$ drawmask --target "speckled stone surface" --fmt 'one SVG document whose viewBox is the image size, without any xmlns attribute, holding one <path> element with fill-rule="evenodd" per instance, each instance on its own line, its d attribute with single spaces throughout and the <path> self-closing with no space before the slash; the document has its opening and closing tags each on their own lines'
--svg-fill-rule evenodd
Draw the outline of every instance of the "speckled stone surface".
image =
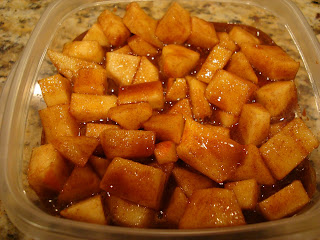
<svg viewBox="0 0 320 240">
<path fill-rule="evenodd" d="M 41 15 L 47 7 L 54 0 L 44 0 L 40 1 L 34 0 L 2 0 L 0 3 L 0 93 L 11 69 L 21 53 L 28 40 L 31 33 Z M 320 1 L 302 0 L 293 0 L 301 10 L 307 19 L 319 41 L 320 39 Z M 32 238 L 26 236 L 17 229 L 10 221 L 7 216 L 4 208 L 0 200 L 0 239 L 8 240 L 19 239 L 28 240 Z M 268 18 L 263 20 L 268 21 Z"/>
</svg>

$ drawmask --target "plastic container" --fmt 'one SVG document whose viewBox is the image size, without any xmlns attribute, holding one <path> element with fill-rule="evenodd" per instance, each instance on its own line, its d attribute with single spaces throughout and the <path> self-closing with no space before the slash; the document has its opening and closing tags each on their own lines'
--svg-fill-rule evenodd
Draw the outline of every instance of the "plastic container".
<svg viewBox="0 0 320 240">
<path fill-rule="evenodd" d="M 218 239 L 256 239 L 260 238 L 293 239 L 307 238 L 313 236 L 320 236 L 320 196 L 319 192 L 320 166 L 319 154 L 317 150 L 311 155 L 318 177 L 316 194 L 307 208 L 296 216 L 276 221 L 242 226 L 212 229 L 184 230 L 136 229 L 112 226 L 103 226 L 72 221 L 51 216 L 38 207 L 39 203 L 35 195 L 28 187 L 26 176 L 27 165 L 30 157 L 32 147 L 39 145 L 41 136 L 41 127 L 38 110 L 45 106 L 37 81 L 42 78 L 50 76 L 56 72 L 46 56 L 47 48 L 61 50 L 64 43 L 73 39 L 91 26 L 104 8 L 117 9 L 117 14 L 123 16 L 125 7 L 129 0 L 108 1 L 88 0 L 60 0 L 51 4 L 45 12 L 34 30 L 24 51 L 11 73 L 2 92 L 0 109 L 1 113 L 0 176 L 1 182 L 1 199 L 9 217 L 19 230 L 35 238 L 44 239 L 156 239 L 164 238 L 171 239 L 206 239 L 210 237 Z M 302 63 L 296 81 L 298 91 L 300 108 L 305 110 L 308 119 L 307 123 L 314 133 L 319 132 L 319 128 L 320 46 L 311 29 L 301 12 L 288 0 L 213 0 L 184 1 L 180 3 L 194 15 L 209 21 L 244 23 L 260 29 L 268 34 L 293 57 Z M 170 3 L 165 1 L 143 1 L 139 3 L 154 18 L 160 18 Z"/>
</svg>

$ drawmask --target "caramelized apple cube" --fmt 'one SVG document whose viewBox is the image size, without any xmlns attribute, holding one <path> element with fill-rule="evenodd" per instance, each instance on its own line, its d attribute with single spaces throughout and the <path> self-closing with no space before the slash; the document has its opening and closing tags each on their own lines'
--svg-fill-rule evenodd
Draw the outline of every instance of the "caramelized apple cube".
<svg viewBox="0 0 320 240">
<path fill-rule="evenodd" d="M 77 74 L 78 70 L 82 68 L 103 68 L 102 66 L 94 62 L 92 62 L 77 58 L 69 56 L 59 52 L 54 51 L 49 49 L 47 53 L 51 61 L 56 68 L 57 68 L 58 72 L 71 81 L 73 77 Z"/>
<path fill-rule="evenodd" d="M 235 74 L 240 77 L 248 80 L 256 84 L 258 83 L 258 78 L 253 69 L 251 65 L 245 55 L 241 52 L 236 52 L 238 53 L 233 54 L 230 61 L 227 66 L 226 70 L 230 72 Z"/>
<path fill-rule="evenodd" d="M 99 16 L 98 18 L 98 22 L 100 25 L 106 37 L 112 46 L 119 46 L 123 45 L 130 36 L 130 32 L 124 24 L 121 18 L 108 10 L 104 10 Z"/>
<path fill-rule="evenodd" d="M 231 113 L 218 109 L 213 113 L 213 114 L 216 122 L 221 124 L 224 127 L 230 128 L 231 127 L 237 123 L 239 119 L 239 116 L 237 116 Z"/>
<path fill-rule="evenodd" d="M 145 165 L 129 160 L 117 157 L 112 160 L 101 182 L 100 187 L 111 194 L 124 199 L 143 206 L 148 207 L 152 209 L 157 209 L 159 208 L 164 188 L 165 178 L 166 180 L 166 174 L 160 169 Z"/>
<path fill-rule="evenodd" d="M 85 69 L 85 68 L 79 70 L 77 75 L 73 80 L 74 85 L 73 86 L 73 92 L 77 93 L 90 94 L 103 95 L 105 94 L 107 89 L 108 89 L 107 74 L 105 69 L 89 69 L 91 68 Z"/>
<path fill-rule="evenodd" d="M 191 108 L 190 104 L 189 99 L 186 98 L 179 101 L 172 106 L 168 112 L 170 114 L 182 114 L 184 119 L 191 118 L 193 117 Z"/>
<path fill-rule="evenodd" d="M 166 100 L 169 101 L 177 101 L 186 98 L 188 89 L 187 83 L 185 78 L 169 78 L 167 82 Z"/>
<path fill-rule="evenodd" d="M 132 33 L 140 37 L 151 44 L 157 47 L 162 48 L 163 44 L 158 38 L 155 34 L 156 29 L 158 21 L 147 15 L 141 8 L 138 3 L 134 2 L 131 2 L 131 3 L 127 5 L 125 16 L 123 17 L 123 21 L 124 23 L 131 32 Z"/>
<path fill-rule="evenodd" d="M 107 168 L 111 162 L 111 160 L 99 157 L 92 155 L 91 155 L 88 161 L 100 178 L 102 178 L 104 175 Z"/>
<path fill-rule="evenodd" d="M 195 172 L 192 172 L 186 169 L 177 166 L 172 170 L 172 174 L 177 184 L 183 191 L 188 198 L 197 190 L 200 189 L 205 189 L 215 187 L 216 185 L 212 180 L 205 176 Z"/>
<path fill-rule="evenodd" d="M 143 103 L 129 104 L 117 106 L 110 109 L 107 116 L 112 120 L 119 124 L 122 127 L 126 129 L 136 130 L 140 128 L 142 124 L 143 123 L 147 121 L 152 115 L 152 108 L 149 103 Z"/>
<path fill-rule="evenodd" d="M 219 43 L 219 40 L 216 33 L 213 23 L 211 23 L 197 17 L 193 16 L 192 18 L 191 16 L 191 33 L 188 38 L 186 42 L 194 46 L 204 48 L 211 48 L 215 46 L 215 45 Z"/>
<path fill-rule="evenodd" d="M 222 135 L 220 135 L 199 123 L 198 123 L 191 119 L 187 119 L 181 141 L 177 148 L 177 151 L 179 158 L 206 176 L 217 182 L 223 182 L 229 178 L 235 170 L 237 165 L 241 160 L 243 158 L 244 152 L 242 145 Z"/>
<path fill-rule="evenodd" d="M 78 221 L 91 223 L 100 224 L 104 225 L 107 224 L 107 220 L 105 216 L 104 210 L 102 202 L 102 199 L 100 195 L 95 195 L 97 196 L 94 196 L 74 204 L 64 209 L 59 214 L 65 218 L 74 220 Z"/>
<path fill-rule="evenodd" d="M 256 91 L 256 101 L 264 106 L 270 113 L 271 117 L 278 116 L 284 114 L 288 111 L 292 110 L 296 106 L 297 102 L 297 92 L 295 84 L 293 81 L 280 81 L 278 82 L 273 82 L 265 85 Z"/>
<path fill-rule="evenodd" d="M 300 118 L 296 118 L 290 122 L 277 134 L 270 139 L 260 147 L 260 152 L 263 157 L 265 162 L 271 171 L 274 176 L 277 180 L 281 180 L 289 173 L 300 163 L 304 160 L 312 150 L 318 147 L 319 143 L 318 139 L 314 135 Z"/>
<path fill-rule="evenodd" d="M 189 76 L 186 77 L 189 88 L 189 93 L 191 102 L 193 117 L 198 120 L 202 119 L 203 121 L 206 117 L 210 117 L 212 114 L 212 109 L 206 97 L 205 98 L 205 93 L 207 85 L 205 83 L 198 81 L 195 77 Z"/>
<path fill-rule="evenodd" d="M 156 81 L 154 82 L 148 82 L 139 84 L 135 84 L 130 86 L 126 86 L 119 89 L 118 100 L 118 105 L 127 104 L 132 103 L 147 102 L 151 105 L 153 109 L 162 109 L 164 106 L 164 100 L 162 83 L 160 81 Z"/>
<path fill-rule="evenodd" d="M 46 78 L 42 79 L 38 81 L 44 99 L 48 107 L 60 104 L 69 104 L 71 96 L 72 88 L 70 81 L 59 74 Z"/>
<path fill-rule="evenodd" d="M 229 49 L 232 53 L 236 51 L 238 48 L 234 41 L 232 40 L 227 32 L 217 32 L 217 34 L 219 41 L 219 45 L 222 47 Z"/>
<path fill-rule="evenodd" d="M 109 109 L 116 106 L 117 98 L 115 95 L 95 95 L 87 94 L 73 93 L 71 97 L 70 109 L 70 113 L 78 120 L 84 122 L 93 121 L 95 120 L 106 119 Z"/>
<path fill-rule="evenodd" d="M 269 133 L 270 125 L 270 114 L 261 104 L 257 103 L 250 104 L 245 104 L 242 109 L 239 121 L 238 128 L 241 140 L 240 142 L 243 142 L 243 144 L 250 144 L 259 145 L 263 143 L 267 138 Z"/>
<path fill-rule="evenodd" d="M 208 56 L 203 64 L 197 74 L 197 79 L 205 83 L 209 83 L 215 74 L 218 70 L 223 69 L 228 62 L 231 57 L 233 52 L 230 50 L 221 46 L 222 45 L 218 44 L 211 50 Z"/>
<path fill-rule="evenodd" d="M 178 157 L 176 151 L 176 146 L 174 142 L 170 141 L 164 141 L 155 145 L 154 154 L 156 159 L 159 164 L 163 164 L 176 162 L 178 159 Z"/>
<path fill-rule="evenodd" d="M 83 38 L 84 41 L 96 41 L 103 47 L 107 47 L 111 45 L 109 41 L 103 32 L 102 27 L 97 23 L 96 23 L 91 26 L 91 27 L 87 32 Z"/>
<path fill-rule="evenodd" d="M 245 147 L 246 152 L 245 156 L 238 167 L 236 169 L 229 179 L 230 180 L 234 181 L 238 181 L 250 179 L 254 179 L 256 180 L 258 184 L 267 185 L 271 185 L 275 183 L 275 180 L 272 175 L 270 171 L 264 162 L 260 154 L 259 149 L 254 145 L 250 144 L 246 146 Z"/>
<path fill-rule="evenodd" d="M 43 129 L 45 134 L 46 142 L 50 143 L 56 138 L 60 136 L 77 136 L 79 132 L 79 125 L 73 117 L 69 112 L 69 105 L 65 104 L 57 105 L 45 108 L 46 109 L 39 110 L 39 113 Z"/>
<path fill-rule="evenodd" d="M 241 208 L 241 209 L 250 210 L 254 210 L 258 202 L 259 194 L 260 194 L 260 190 L 256 180 L 254 179 L 250 179 L 241 181 L 235 182 L 231 182 L 224 185 L 225 189 L 233 190 L 236 196 L 238 203 Z"/>
<path fill-rule="evenodd" d="M 237 44 L 241 47 L 242 43 L 249 43 L 256 44 L 260 44 L 260 40 L 255 36 L 245 29 L 239 26 L 234 26 L 229 33 L 230 38 Z"/>
<path fill-rule="evenodd" d="M 218 135 L 222 135 L 228 138 L 230 138 L 230 129 L 222 126 L 217 126 L 209 124 L 203 124 L 204 128 L 209 128 L 212 133 L 214 133 L 214 132 Z"/>
<path fill-rule="evenodd" d="M 231 190 L 216 188 L 211 188 L 207 189 L 203 189 L 195 191 L 191 197 L 190 202 L 187 206 L 185 211 L 179 223 L 179 229 L 190 229 L 211 228 L 242 225 L 246 224 L 245 220 L 240 207 L 237 201 L 235 194 Z"/>
<path fill-rule="evenodd" d="M 295 180 L 290 184 L 273 195 L 259 203 L 258 206 L 260 211 L 266 219 L 271 220 L 275 220 L 280 219 L 284 217 L 289 216 L 295 213 L 307 204 L 310 200 L 302 184 L 299 180 Z"/>
<path fill-rule="evenodd" d="M 37 147 L 33 148 L 31 158 L 29 163 L 28 172 L 28 181 L 31 187 L 37 194 L 40 198 L 51 197 L 57 195 L 62 188 L 64 184 L 69 176 L 70 171 L 68 165 L 58 151 L 54 148 L 52 144 L 47 144 Z"/>
<path fill-rule="evenodd" d="M 241 50 L 246 56 L 251 64 L 259 71 L 265 76 L 269 77 L 270 79 L 277 80 L 291 80 L 295 78 L 296 74 L 299 69 L 300 64 L 288 55 L 283 49 L 278 46 L 260 45 L 245 43 L 243 43 L 241 49 Z"/>
<path fill-rule="evenodd" d="M 151 131 L 134 130 L 114 129 L 107 129 L 100 134 L 100 138 L 103 149 L 105 154 L 107 158 L 111 159 L 115 157 L 133 158 L 137 158 L 148 157 L 152 155 L 154 151 L 155 139 L 155 133 Z"/>
<path fill-rule="evenodd" d="M 69 160 L 76 165 L 79 166 L 83 167 L 87 162 L 89 158 L 92 154 L 96 148 L 98 146 L 99 142 L 96 138 L 92 138 L 84 136 L 62 136 L 55 138 L 52 142 L 53 146 L 67 159 Z"/>
<path fill-rule="evenodd" d="M 188 199 L 181 189 L 178 187 L 176 187 L 169 201 L 168 207 L 166 208 L 165 213 L 166 218 L 168 221 L 168 222 L 177 226 L 178 226 L 180 220 L 183 215 L 188 203 Z"/>
<path fill-rule="evenodd" d="M 154 131 L 156 134 L 157 139 L 158 139 L 162 141 L 172 141 L 177 144 L 179 144 L 183 132 L 184 124 L 184 120 L 181 114 L 158 114 L 160 115 L 155 115 L 151 117 L 148 121 L 144 122 L 143 125 L 144 129 L 150 131 Z"/>
<path fill-rule="evenodd" d="M 254 92 L 257 88 L 257 86 L 251 82 L 241 78 L 235 75 L 224 70 L 221 70 L 215 74 L 212 80 L 209 84 L 206 89 L 205 95 L 209 102 L 220 108 L 220 109 L 224 111 L 229 112 L 235 115 L 239 115 L 241 111 L 244 104 L 248 102 Z"/>
<path fill-rule="evenodd" d="M 158 49 L 146 41 L 142 38 L 136 35 L 134 35 L 127 40 L 129 46 L 132 50 L 134 54 L 141 56 L 156 56 L 158 53 Z"/>
<path fill-rule="evenodd" d="M 113 53 L 126 54 L 131 54 L 129 55 L 133 54 L 132 51 L 132 49 L 127 45 L 124 46 L 114 50 Z"/>
<path fill-rule="evenodd" d="M 164 47 L 163 47 L 159 65 L 160 65 L 161 71 L 168 77 L 176 78 L 183 77 L 188 74 L 194 69 L 198 62 L 200 58 L 200 54 L 198 52 L 194 51 L 182 46 L 178 45 L 171 44 Z"/>
<path fill-rule="evenodd" d="M 120 129 L 120 126 L 118 125 L 107 124 L 97 123 L 87 123 L 86 126 L 86 131 L 85 135 L 88 137 L 93 137 L 99 139 L 100 133 L 107 129 Z"/>
<path fill-rule="evenodd" d="M 101 46 L 97 41 L 71 41 L 73 42 L 69 42 L 64 45 L 62 53 L 69 56 L 78 58 L 83 59 L 87 61 L 93 62 L 100 63 L 102 62 L 104 58 L 105 52 Z"/>
<path fill-rule="evenodd" d="M 140 228 L 147 228 L 152 226 L 153 220 L 155 215 L 155 211 L 149 208 L 133 203 L 112 195 L 106 199 L 106 204 L 108 208 L 110 216 L 112 219 L 112 221 L 118 225 L 122 226 Z"/>
<path fill-rule="evenodd" d="M 158 38 L 163 42 L 167 44 L 183 44 L 188 38 L 191 33 L 191 22 L 190 13 L 182 7 L 176 2 L 173 2 L 165 14 L 158 23 L 155 33 Z"/>
<path fill-rule="evenodd" d="M 120 86 L 128 85 L 132 84 L 135 75 L 139 66 L 141 58 L 140 56 L 136 56 L 111 52 L 107 52 L 106 57 L 106 67 L 108 79 L 109 78 L 113 80 Z"/>
<path fill-rule="evenodd" d="M 144 56 L 142 56 L 141 59 L 139 66 L 133 80 L 133 84 L 137 84 L 147 82 L 159 81 L 159 72 L 158 68 L 154 65 Z"/>
<path fill-rule="evenodd" d="M 72 202 L 79 201 L 92 196 L 92 195 L 100 192 L 101 190 L 99 186 L 100 182 L 99 178 L 93 170 L 87 165 L 83 167 L 75 167 L 71 173 L 71 174 L 65 183 L 58 197 L 58 202 L 63 204 L 67 204 Z"/>
</svg>

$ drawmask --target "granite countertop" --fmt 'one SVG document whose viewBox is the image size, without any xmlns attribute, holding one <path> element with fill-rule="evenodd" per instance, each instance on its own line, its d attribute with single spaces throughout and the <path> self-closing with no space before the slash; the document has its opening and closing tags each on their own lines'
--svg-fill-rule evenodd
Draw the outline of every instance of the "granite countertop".
<svg viewBox="0 0 320 240">
<path fill-rule="evenodd" d="M 33 0 L 2 0 L 0 3 L 0 93 L 4 85 L 7 77 L 11 69 L 21 53 L 29 38 L 31 32 L 42 14 L 46 8 L 54 0 L 43 0 L 39 1 Z M 318 39 L 320 42 L 320 1 L 316 0 L 293 0 L 301 10 L 307 19 Z M 11 223 L 6 214 L 6 213 L 4 208 L 0 200 L 0 239 L 31 239 L 22 233 Z"/>
</svg>

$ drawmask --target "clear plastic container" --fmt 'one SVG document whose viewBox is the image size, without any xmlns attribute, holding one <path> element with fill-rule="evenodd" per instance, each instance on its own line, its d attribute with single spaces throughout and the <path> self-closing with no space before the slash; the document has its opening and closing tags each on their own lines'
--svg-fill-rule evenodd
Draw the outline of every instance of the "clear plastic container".
<svg viewBox="0 0 320 240">
<path fill-rule="evenodd" d="M 1 136 L 0 150 L 1 154 L 0 170 L 1 198 L 9 217 L 19 230 L 35 238 L 44 239 L 156 239 L 164 238 L 171 239 L 207 239 L 211 237 L 222 239 L 255 239 L 260 238 L 287 239 L 296 239 L 320 236 L 320 165 L 319 150 L 315 151 L 310 157 L 314 164 L 318 176 L 317 191 L 308 207 L 295 216 L 276 221 L 233 227 L 211 229 L 183 230 L 137 229 L 112 226 L 104 226 L 72 221 L 51 216 L 39 207 L 39 201 L 33 192 L 29 189 L 26 179 L 26 171 L 32 148 L 40 144 L 41 134 L 41 125 L 37 110 L 46 107 L 36 80 L 53 75 L 56 71 L 46 56 L 47 48 L 61 50 L 64 43 L 71 40 L 89 28 L 95 21 L 100 12 L 106 8 L 112 10 L 117 9 L 117 14 L 123 16 L 128 0 L 109 1 L 87 0 L 59 0 L 50 5 L 41 18 L 33 32 L 23 53 L 10 74 L 2 93 L 0 110 Z M 247 24 L 260 29 L 271 36 L 275 42 L 286 50 L 293 57 L 302 63 L 296 79 L 300 108 L 306 112 L 307 123 L 314 133 L 319 133 L 319 128 L 320 49 L 319 44 L 306 20 L 298 8 L 288 0 L 206 0 L 178 1 L 193 15 L 209 21 L 222 22 L 231 22 Z M 141 1 L 140 3 L 150 16 L 159 19 L 168 7 L 169 1 Z"/>
</svg>

